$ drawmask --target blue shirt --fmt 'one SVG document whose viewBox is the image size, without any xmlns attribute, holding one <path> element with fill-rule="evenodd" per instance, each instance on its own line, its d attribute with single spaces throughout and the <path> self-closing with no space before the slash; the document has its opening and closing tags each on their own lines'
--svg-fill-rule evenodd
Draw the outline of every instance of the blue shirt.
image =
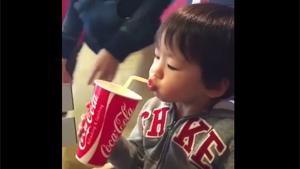
<svg viewBox="0 0 300 169">
<path fill-rule="evenodd" d="M 160 24 L 160 16 L 170 3 L 176 0 L 70 0 L 70 4 L 63 23 L 62 32 L 62 56 L 67 59 L 76 55 L 76 46 L 82 31 L 84 32 L 84 39 L 88 46 L 96 53 L 102 48 L 107 49 L 114 57 L 120 61 L 123 61 L 129 53 L 133 52 L 153 43 L 155 33 Z M 201 3 L 217 3 L 229 6 L 234 8 L 234 0 L 197 0 Z M 193 0 L 187 0 L 187 4 L 192 4 Z"/>
<path fill-rule="evenodd" d="M 128 54 L 153 43 L 155 33 L 160 24 L 160 16 L 164 10 L 172 0 L 70 0 L 70 4 L 62 26 L 62 56 L 68 59 L 69 58 L 75 55 L 76 48 L 81 32 L 84 31 L 84 40 L 91 49 L 96 53 L 102 48 L 107 49 L 114 57 L 120 61 L 123 61 Z"/>
</svg>

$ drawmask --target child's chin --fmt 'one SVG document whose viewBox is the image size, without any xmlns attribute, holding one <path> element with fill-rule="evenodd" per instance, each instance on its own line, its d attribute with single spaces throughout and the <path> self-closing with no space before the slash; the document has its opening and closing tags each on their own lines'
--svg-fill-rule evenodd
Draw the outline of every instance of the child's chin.
<svg viewBox="0 0 300 169">
<path fill-rule="evenodd" d="M 157 92 L 154 92 L 154 95 L 162 101 L 165 102 L 173 102 L 173 100 L 172 99 L 168 99 L 168 98 L 158 94 Z"/>
</svg>

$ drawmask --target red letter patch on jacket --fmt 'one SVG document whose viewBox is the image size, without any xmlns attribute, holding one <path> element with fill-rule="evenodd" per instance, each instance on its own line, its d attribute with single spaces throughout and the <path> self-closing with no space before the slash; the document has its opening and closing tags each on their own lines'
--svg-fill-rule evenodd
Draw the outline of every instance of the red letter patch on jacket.
<svg viewBox="0 0 300 169">
<path fill-rule="evenodd" d="M 212 148 L 214 148 L 219 156 L 221 156 L 224 152 L 226 150 L 226 146 L 218 135 L 214 129 L 212 129 L 208 134 L 208 136 L 199 147 L 196 153 L 191 156 L 190 158 L 193 163 L 197 166 L 203 169 L 212 169 L 211 163 L 212 163 L 215 158 L 215 154 L 213 153 Z"/>
<path fill-rule="evenodd" d="M 143 129 L 143 133 L 145 133 L 145 128 L 146 124 L 145 123 L 148 118 L 149 120 L 150 114 L 150 113 L 151 112 L 145 111 L 140 115 L 141 117 L 142 125 Z"/>
<path fill-rule="evenodd" d="M 164 134 L 165 130 L 166 116 L 167 111 L 168 113 L 169 107 L 162 107 L 164 108 L 156 109 L 152 112 L 152 121 L 149 129 L 147 130 L 146 135 L 148 137 L 152 138 L 156 138 L 160 137 Z"/>
<path fill-rule="evenodd" d="M 196 135 L 200 133 L 208 132 L 211 127 L 211 126 L 204 121 L 204 120 L 196 118 L 197 119 L 192 119 L 187 121 L 175 137 L 173 137 L 173 141 L 181 147 L 183 148 L 189 157 L 189 155 L 190 153 L 194 144 L 194 140 Z"/>
</svg>

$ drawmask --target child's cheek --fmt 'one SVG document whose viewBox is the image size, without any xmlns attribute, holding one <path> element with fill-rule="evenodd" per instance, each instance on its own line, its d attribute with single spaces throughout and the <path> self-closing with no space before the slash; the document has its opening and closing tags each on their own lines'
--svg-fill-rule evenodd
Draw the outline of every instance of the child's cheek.
<svg viewBox="0 0 300 169">
<path fill-rule="evenodd" d="M 154 64 L 153 62 L 149 70 L 149 78 L 153 76 L 153 70 Z"/>
</svg>

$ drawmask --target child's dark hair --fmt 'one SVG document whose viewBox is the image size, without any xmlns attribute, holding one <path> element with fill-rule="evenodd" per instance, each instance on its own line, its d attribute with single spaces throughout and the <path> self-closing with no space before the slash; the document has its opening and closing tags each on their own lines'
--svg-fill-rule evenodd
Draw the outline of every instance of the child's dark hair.
<svg viewBox="0 0 300 169">
<path fill-rule="evenodd" d="M 163 33 L 164 35 L 164 42 L 167 47 L 171 49 L 178 48 L 185 58 L 189 61 L 197 62 L 202 69 L 203 81 L 207 88 L 211 89 L 215 87 L 224 79 L 228 79 L 230 83 L 229 88 L 221 98 L 225 98 L 234 94 L 234 18 L 234 12 L 233 8 L 216 4 L 208 3 L 206 4 L 195 4 L 184 7 L 169 17 L 160 27 L 156 35 L 156 42 L 158 45 Z"/>
</svg>

